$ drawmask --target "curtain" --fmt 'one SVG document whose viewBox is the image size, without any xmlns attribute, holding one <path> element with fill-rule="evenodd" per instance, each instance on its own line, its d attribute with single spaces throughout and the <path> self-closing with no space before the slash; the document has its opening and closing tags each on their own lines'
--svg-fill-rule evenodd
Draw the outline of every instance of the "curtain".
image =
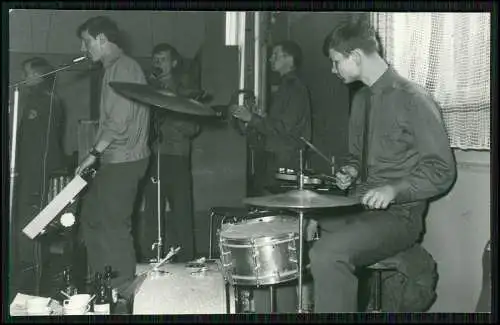
<svg viewBox="0 0 500 325">
<path fill-rule="evenodd" d="M 403 76 L 425 87 L 440 105 L 451 146 L 460 149 L 490 150 L 490 13 L 382 13 L 378 12 L 371 15 L 371 20 L 380 37 L 387 61 Z"/>
</svg>

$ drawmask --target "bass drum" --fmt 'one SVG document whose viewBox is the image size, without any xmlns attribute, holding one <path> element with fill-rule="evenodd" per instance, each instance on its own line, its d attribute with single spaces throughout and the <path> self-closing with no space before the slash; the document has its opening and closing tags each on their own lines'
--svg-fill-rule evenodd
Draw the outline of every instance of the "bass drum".
<svg viewBox="0 0 500 325">
<path fill-rule="evenodd" d="M 183 264 L 167 264 L 161 268 L 167 273 L 157 276 L 150 274 L 142 284 L 134 298 L 133 314 L 137 315 L 190 314 L 223 314 L 227 312 L 227 304 L 230 303 L 230 309 L 233 313 L 235 309 L 234 290 L 229 287 L 227 292 L 231 295 L 226 298 L 225 284 L 224 280 L 217 264 L 212 264 L 208 265 L 208 269 L 202 273 L 194 272 L 188 268 Z M 145 264 L 137 266 L 137 274 L 151 267 L 151 265 Z"/>
</svg>

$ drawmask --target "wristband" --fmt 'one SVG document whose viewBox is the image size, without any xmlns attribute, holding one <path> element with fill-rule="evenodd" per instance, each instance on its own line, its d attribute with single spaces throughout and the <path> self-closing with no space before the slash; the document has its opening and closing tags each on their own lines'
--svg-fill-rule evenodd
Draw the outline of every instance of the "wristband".
<svg viewBox="0 0 500 325">
<path fill-rule="evenodd" d="M 90 151 L 89 154 L 97 158 L 99 158 L 102 154 L 102 152 L 97 151 L 94 146 Z"/>
</svg>

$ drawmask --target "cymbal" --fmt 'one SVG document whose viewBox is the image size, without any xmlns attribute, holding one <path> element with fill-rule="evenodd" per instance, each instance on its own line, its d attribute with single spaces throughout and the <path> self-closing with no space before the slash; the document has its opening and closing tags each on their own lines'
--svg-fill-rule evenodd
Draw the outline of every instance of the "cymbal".
<svg viewBox="0 0 500 325">
<path fill-rule="evenodd" d="M 209 107 L 195 100 L 176 96 L 175 94 L 162 90 L 158 90 L 148 85 L 123 82 L 109 82 L 109 85 L 117 92 L 125 96 L 143 103 L 180 113 L 203 116 L 210 116 L 215 115 L 215 112 Z"/>
<path fill-rule="evenodd" d="M 309 190 L 293 190 L 288 192 L 274 195 L 248 198 L 244 199 L 243 203 L 256 206 L 279 208 L 309 209 L 316 208 L 328 208 L 346 206 L 351 206 L 360 204 L 359 200 L 355 198 L 335 195 L 321 195 Z"/>
</svg>

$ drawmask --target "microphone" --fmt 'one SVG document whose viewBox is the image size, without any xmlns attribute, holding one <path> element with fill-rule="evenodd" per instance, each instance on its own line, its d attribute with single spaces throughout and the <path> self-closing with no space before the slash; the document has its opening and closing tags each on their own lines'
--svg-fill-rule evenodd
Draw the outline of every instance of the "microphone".
<svg viewBox="0 0 500 325">
<path fill-rule="evenodd" d="M 84 56 L 73 59 L 71 63 L 60 66 L 56 69 L 47 73 L 38 76 L 39 78 L 43 78 L 49 75 L 51 75 L 63 70 L 65 70 L 78 63 L 84 60 L 88 59 L 87 56 Z M 24 84 L 29 80 L 27 79 L 9 85 L 9 88 L 17 87 Z"/>
<path fill-rule="evenodd" d="M 76 63 L 86 59 L 88 58 L 85 56 L 81 56 L 83 57 L 79 57 L 73 60 L 72 59 L 72 63 Z"/>
</svg>

